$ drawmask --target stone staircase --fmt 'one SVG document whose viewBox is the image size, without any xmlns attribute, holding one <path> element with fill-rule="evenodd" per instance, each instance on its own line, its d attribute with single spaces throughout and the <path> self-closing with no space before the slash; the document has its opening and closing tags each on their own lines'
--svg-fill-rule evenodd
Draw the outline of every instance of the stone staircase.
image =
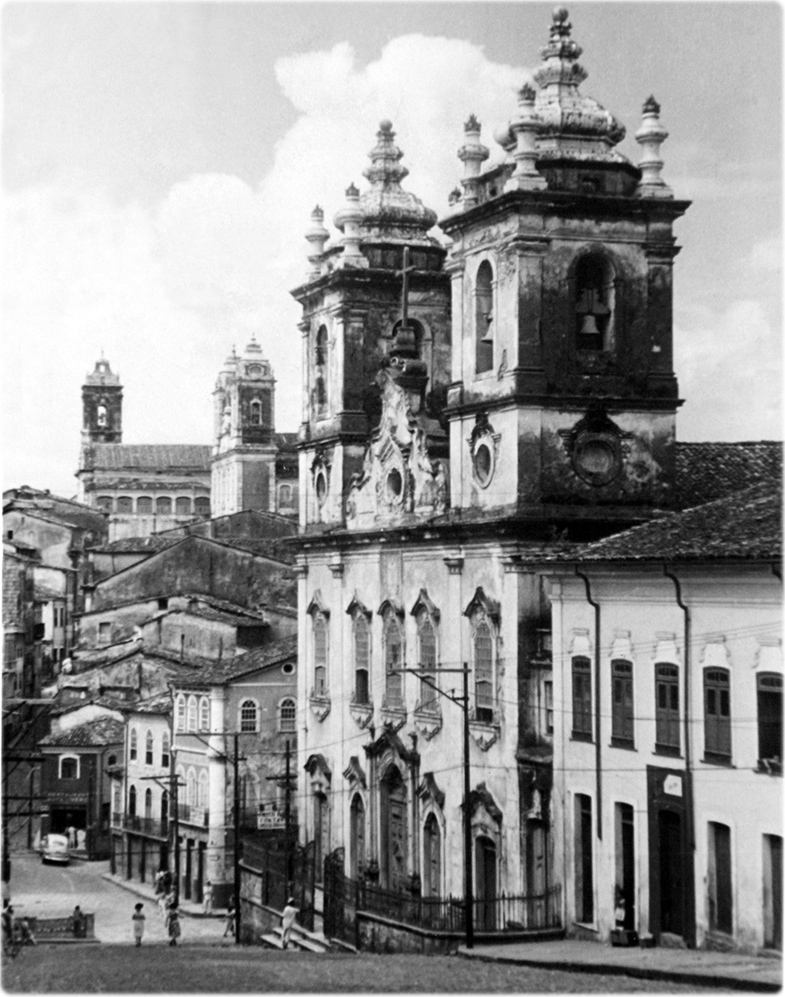
<svg viewBox="0 0 785 997">
<path fill-rule="evenodd" d="M 289 948 L 294 950 L 305 951 L 321 954 L 331 950 L 331 945 L 328 939 L 320 932 L 311 932 L 295 923 L 292 928 L 289 940 Z M 279 926 L 261 937 L 262 943 L 268 947 L 283 950 L 282 938 L 284 930 Z"/>
</svg>

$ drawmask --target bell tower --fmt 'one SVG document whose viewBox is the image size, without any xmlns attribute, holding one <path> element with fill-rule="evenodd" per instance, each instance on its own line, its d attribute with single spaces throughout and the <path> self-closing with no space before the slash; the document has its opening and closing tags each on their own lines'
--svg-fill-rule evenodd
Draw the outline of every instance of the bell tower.
<svg viewBox="0 0 785 997">
<path fill-rule="evenodd" d="M 480 123 L 470 116 L 459 156 L 465 167 L 461 187 L 451 198 L 455 211 L 439 224 L 453 242 L 449 265 L 453 282 L 453 366 L 447 408 L 450 427 L 452 506 L 542 519 L 625 520 L 643 518 L 669 503 L 674 477 L 676 411 L 680 403 L 673 367 L 672 320 L 673 261 L 678 252 L 672 229 L 690 202 L 677 201 L 661 177 L 660 145 L 666 137 L 656 100 L 648 98 L 636 139 L 643 151 L 636 167 L 616 149 L 626 130 L 606 109 L 578 89 L 588 74 L 578 60 L 583 51 L 572 38 L 567 10 L 555 9 L 549 38 L 533 82 L 520 88 L 516 114 L 495 136 L 504 158 L 486 170 L 489 151 L 482 143 Z"/>
<path fill-rule="evenodd" d="M 346 497 L 351 480 L 362 473 L 364 456 L 371 432 L 378 426 L 382 407 L 382 392 L 377 376 L 382 368 L 395 367 L 398 376 L 416 383 L 424 414 L 442 409 L 450 377 L 450 279 L 444 270 L 445 248 L 428 232 L 436 222 L 436 214 L 400 185 L 407 175 L 390 121 L 381 121 L 365 175 L 371 186 L 362 194 L 352 183 L 346 191 L 346 201 L 333 220 L 342 237 L 330 246 L 322 208 L 315 208 L 306 238 L 311 247 L 306 281 L 291 293 L 302 305 L 303 416 L 300 431 L 300 521 L 303 528 L 346 524 Z"/>
<path fill-rule="evenodd" d="M 108 361 L 103 356 L 96 363 L 94 371 L 88 374 L 82 387 L 83 422 L 82 433 L 82 448 L 95 443 L 122 443 L 122 388 L 118 375 L 112 372 Z"/>
<path fill-rule="evenodd" d="M 274 389 L 275 381 L 271 367 L 256 339 L 253 337 L 240 357 L 233 348 L 219 375 L 214 392 L 214 440 L 211 477 L 211 507 L 213 516 L 226 515 L 249 509 L 266 511 L 275 509 L 275 465 L 276 449 L 274 418 Z"/>
</svg>

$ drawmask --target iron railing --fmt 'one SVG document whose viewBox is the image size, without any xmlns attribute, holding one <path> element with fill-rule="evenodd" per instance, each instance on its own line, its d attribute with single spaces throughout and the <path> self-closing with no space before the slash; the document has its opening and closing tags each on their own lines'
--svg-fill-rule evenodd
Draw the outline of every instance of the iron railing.
<svg viewBox="0 0 785 997">
<path fill-rule="evenodd" d="M 140 833 L 160 838 L 167 838 L 169 825 L 168 820 L 127 814 L 114 814 L 112 818 L 112 826 L 126 830 Z"/>
</svg>

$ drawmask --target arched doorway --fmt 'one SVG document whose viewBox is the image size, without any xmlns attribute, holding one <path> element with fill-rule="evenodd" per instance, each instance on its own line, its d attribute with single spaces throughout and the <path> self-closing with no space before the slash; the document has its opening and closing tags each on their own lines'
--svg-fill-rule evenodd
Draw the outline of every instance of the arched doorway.
<svg viewBox="0 0 785 997">
<path fill-rule="evenodd" d="M 497 874 L 497 856 L 496 845 L 489 837 L 479 836 L 475 840 L 475 852 L 476 910 L 477 914 L 476 925 L 479 930 L 494 930 L 496 922 Z"/>
<path fill-rule="evenodd" d="M 350 823 L 350 876 L 354 879 L 359 879 L 362 873 L 365 862 L 365 809 L 362 798 L 359 794 L 355 794 L 351 804 Z"/>
<path fill-rule="evenodd" d="M 441 830 L 435 814 L 431 813 L 425 821 L 423 836 L 423 892 L 425 896 L 438 897 L 441 891 Z"/>
<path fill-rule="evenodd" d="M 380 784 L 381 822 L 381 871 L 382 885 L 389 889 L 402 891 L 406 888 L 407 864 L 407 808 L 405 784 L 398 768 L 391 764 Z"/>
</svg>

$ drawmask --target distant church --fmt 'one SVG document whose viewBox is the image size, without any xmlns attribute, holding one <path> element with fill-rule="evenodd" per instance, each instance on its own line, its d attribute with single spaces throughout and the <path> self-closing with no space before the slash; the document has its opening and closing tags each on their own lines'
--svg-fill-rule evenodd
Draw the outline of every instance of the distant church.
<svg viewBox="0 0 785 997">
<path fill-rule="evenodd" d="M 233 349 L 219 375 L 215 391 L 215 420 L 213 445 L 167 444 L 123 444 L 122 439 L 123 390 L 119 377 L 102 356 L 82 387 L 83 424 L 79 466 L 79 500 L 109 514 L 109 541 L 133 537 L 147 537 L 201 518 L 230 515 L 244 510 L 269 511 L 292 517 L 297 509 L 297 483 L 296 434 L 275 433 L 274 415 L 274 374 L 254 337 L 240 357 Z"/>
</svg>

